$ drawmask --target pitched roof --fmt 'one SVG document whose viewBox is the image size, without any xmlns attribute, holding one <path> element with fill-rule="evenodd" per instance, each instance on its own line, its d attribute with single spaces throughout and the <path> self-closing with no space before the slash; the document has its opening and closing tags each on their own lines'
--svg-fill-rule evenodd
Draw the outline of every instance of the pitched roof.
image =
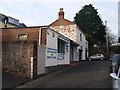
<svg viewBox="0 0 120 90">
<path fill-rule="evenodd" d="M 40 28 L 49 27 L 47 25 L 45 26 L 34 26 L 22 27 L 8 27 L 0 28 L 1 29 L 13 29 L 26 28 Z"/>
<path fill-rule="evenodd" d="M 57 26 L 66 25 L 70 25 L 77 24 L 73 22 L 63 18 L 64 19 L 58 19 L 54 21 L 54 22 L 49 25 L 49 27 L 52 26 Z"/>
<path fill-rule="evenodd" d="M 58 19 L 54 21 L 54 22 L 49 25 L 49 27 L 59 26 L 64 25 L 64 26 L 68 25 L 72 25 L 77 24 L 73 22 L 64 18 L 64 13 L 63 8 L 60 8 L 60 11 L 58 13 Z"/>
</svg>

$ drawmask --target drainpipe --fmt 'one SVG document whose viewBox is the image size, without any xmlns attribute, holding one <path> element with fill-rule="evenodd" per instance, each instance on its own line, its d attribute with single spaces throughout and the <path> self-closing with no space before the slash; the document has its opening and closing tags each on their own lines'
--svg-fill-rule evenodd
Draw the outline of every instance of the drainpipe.
<svg viewBox="0 0 120 90">
<path fill-rule="evenodd" d="M 39 46 L 41 43 L 41 27 L 39 30 Z"/>
</svg>

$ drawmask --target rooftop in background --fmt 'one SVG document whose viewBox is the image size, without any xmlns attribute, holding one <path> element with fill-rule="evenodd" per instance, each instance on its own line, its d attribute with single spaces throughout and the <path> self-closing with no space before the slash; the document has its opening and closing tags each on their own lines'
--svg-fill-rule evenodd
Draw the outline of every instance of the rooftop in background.
<svg viewBox="0 0 120 90">
<path fill-rule="evenodd" d="M 11 29 L 24 28 L 38 28 L 45 27 L 49 27 L 46 25 L 44 26 L 34 26 L 22 27 L 5 27 L 7 28 L 3 27 L 5 28 L 0 28 L 1 29 Z"/>
<path fill-rule="evenodd" d="M 10 16 L 6 16 L 6 15 L 0 13 L 0 21 L 1 25 L 0 23 L 0 28 L 9 27 L 28 27 L 23 23 L 19 23 L 19 20 L 16 19 Z"/>
<path fill-rule="evenodd" d="M 49 25 L 50 27 L 53 26 L 51 27 L 55 26 L 68 25 L 70 25 L 77 24 L 73 22 L 64 18 L 64 13 L 63 8 L 58 9 L 60 10 L 58 13 L 58 19 L 53 22 Z"/>
</svg>

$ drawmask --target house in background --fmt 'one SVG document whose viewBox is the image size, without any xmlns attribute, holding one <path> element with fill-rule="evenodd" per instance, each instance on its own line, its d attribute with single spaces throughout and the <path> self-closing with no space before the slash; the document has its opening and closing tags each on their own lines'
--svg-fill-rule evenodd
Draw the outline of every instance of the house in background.
<svg viewBox="0 0 120 90">
<path fill-rule="evenodd" d="M 4 15 L 0 13 L 0 28 L 9 27 L 25 27 L 27 26 L 23 23 L 19 23 L 19 20 L 16 19 L 12 17 Z"/>
<path fill-rule="evenodd" d="M 73 43 L 73 47 L 71 44 L 70 50 L 71 62 L 74 61 L 86 60 L 86 59 L 88 56 L 88 41 L 86 39 L 85 34 L 79 29 L 81 28 L 78 28 L 77 24 L 66 19 L 64 19 L 64 13 L 63 8 L 60 8 L 60 12 L 58 12 L 58 19 L 49 25 L 49 27 L 55 30 L 55 31 L 60 33 L 71 40 L 72 40 L 80 45 L 76 48 L 76 46 L 75 48 Z M 76 49 L 77 53 L 73 53 Z M 73 57 L 76 55 L 77 58 Z"/>
</svg>

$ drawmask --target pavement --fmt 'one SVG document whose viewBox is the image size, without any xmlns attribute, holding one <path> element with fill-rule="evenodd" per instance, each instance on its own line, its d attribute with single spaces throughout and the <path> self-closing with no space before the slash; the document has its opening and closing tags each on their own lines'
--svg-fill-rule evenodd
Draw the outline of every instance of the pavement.
<svg viewBox="0 0 120 90">
<path fill-rule="evenodd" d="M 2 89 L 9 89 L 7 88 L 12 89 L 18 87 L 21 85 L 25 85 L 23 84 L 31 82 L 34 80 L 35 80 L 35 79 L 22 77 L 15 76 L 11 74 L 10 74 L 7 72 L 2 72 Z M 78 62 L 74 62 L 68 65 L 69 66 L 74 66 L 78 64 Z M 64 69 L 58 71 L 52 72 L 51 76 L 52 74 L 53 76 L 53 72 L 55 75 L 55 73 L 63 70 L 66 68 L 62 68 Z M 40 77 L 39 75 L 36 79 L 41 78 Z M 43 77 L 46 75 L 42 76 Z M 48 74 L 50 74 L 49 72 Z"/>
<path fill-rule="evenodd" d="M 30 78 L 18 77 L 10 74 L 6 72 L 2 72 L 2 89 L 9 88 L 14 88 L 18 86 L 18 85 L 25 84 L 23 83 L 33 80 Z"/>
</svg>

